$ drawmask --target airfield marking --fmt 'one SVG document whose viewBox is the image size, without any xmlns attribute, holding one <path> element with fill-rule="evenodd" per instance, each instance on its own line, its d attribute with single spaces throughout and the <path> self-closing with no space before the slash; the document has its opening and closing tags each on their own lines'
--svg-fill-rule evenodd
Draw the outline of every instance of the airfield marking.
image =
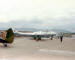
<svg viewBox="0 0 75 60">
<path fill-rule="evenodd" d="M 46 53 L 51 54 L 58 54 L 70 56 L 70 55 L 74 55 L 75 57 L 75 52 L 70 51 L 58 50 L 53 50 L 43 49 L 39 49 L 38 52 Z"/>
</svg>

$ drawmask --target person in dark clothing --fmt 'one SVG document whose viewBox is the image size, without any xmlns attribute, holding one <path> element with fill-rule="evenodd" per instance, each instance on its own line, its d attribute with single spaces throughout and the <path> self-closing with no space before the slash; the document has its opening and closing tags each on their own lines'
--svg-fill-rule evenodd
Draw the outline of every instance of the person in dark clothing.
<svg viewBox="0 0 75 60">
<path fill-rule="evenodd" d="M 8 43 L 6 40 L 2 39 L 0 39 L 0 43 L 3 43 L 4 46 L 7 47 L 7 43 Z"/>
<path fill-rule="evenodd" d="M 8 43 L 6 40 L 0 39 L 0 43 Z"/>
<path fill-rule="evenodd" d="M 63 36 L 60 36 L 60 40 L 62 44 Z"/>
</svg>

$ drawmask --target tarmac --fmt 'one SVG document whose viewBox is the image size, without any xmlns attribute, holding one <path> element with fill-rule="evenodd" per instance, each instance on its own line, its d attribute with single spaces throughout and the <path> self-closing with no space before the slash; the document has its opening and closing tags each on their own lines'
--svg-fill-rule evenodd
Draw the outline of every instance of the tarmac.
<svg viewBox="0 0 75 60">
<path fill-rule="evenodd" d="M 14 42 L 12 44 L 8 44 L 8 47 L 4 47 L 2 43 L 0 43 L 0 60 L 75 60 L 75 38 L 73 38 L 65 37 L 62 42 L 62 44 L 60 40 L 61 39 L 56 39 L 50 40 L 48 37 L 47 39 L 45 38 L 39 41 L 36 41 L 29 37 L 30 38 L 26 37 L 15 37 Z"/>
</svg>

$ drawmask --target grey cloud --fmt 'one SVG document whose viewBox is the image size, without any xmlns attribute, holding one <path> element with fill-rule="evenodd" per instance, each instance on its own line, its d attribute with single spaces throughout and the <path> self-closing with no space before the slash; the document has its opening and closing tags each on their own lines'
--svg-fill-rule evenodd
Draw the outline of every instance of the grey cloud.
<svg viewBox="0 0 75 60">
<path fill-rule="evenodd" d="M 25 20 L 20 20 L 16 21 L 18 20 L 11 21 L 7 23 L 0 23 L 0 28 L 4 28 L 2 27 L 6 28 L 10 27 L 17 28 L 30 28 L 43 29 L 60 29 L 71 30 L 71 31 L 75 30 L 75 17 L 72 17 L 68 18 L 64 18 L 54 19 L 50 18 L 52 19 L 46 19 L 42 20 L 38 19 L 34 19 L 29 21 Z"/>
</svg>

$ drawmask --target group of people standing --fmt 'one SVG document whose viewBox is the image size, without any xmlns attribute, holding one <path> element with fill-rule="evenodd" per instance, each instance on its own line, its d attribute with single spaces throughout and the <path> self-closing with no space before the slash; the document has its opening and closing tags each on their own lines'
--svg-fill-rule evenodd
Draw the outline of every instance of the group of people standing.
<svg viewBox="0 0 75 60">
<path fill-rule="evenodd" d="M 1 43 L 3 43 L 5 47 L 7 47 L 7 43 L 11 43 L 9 44 L 13 43 L 14 39 L 14 33 L 12 29 L 13 28 L 9 28 L 8 30 L 1 32 L 0 44 Z"/>
<path fill-rule="evenodd" d="M 60 39 L 61 43 L 62 43 L 64 35 L 62 34 L 64 33 L 59 33 L 61 34 L 57 34 L 58 39 Z M 51 36 L 51 40 L 53 40 L 54 36 L 52 34 Z"/>
</svg>

